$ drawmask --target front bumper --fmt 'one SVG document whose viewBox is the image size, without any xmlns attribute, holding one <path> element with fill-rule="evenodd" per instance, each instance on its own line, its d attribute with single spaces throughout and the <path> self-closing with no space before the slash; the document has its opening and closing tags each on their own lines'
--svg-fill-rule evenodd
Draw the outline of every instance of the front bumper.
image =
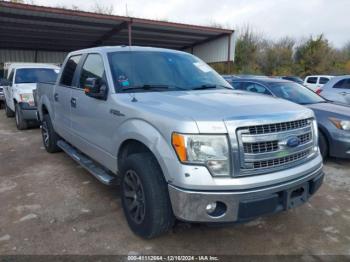
<svg viewBox="0 0 350 262">
<path fill-rule="evenodd" d="M 334 157 L 343 158 L 350 158 L 350 132 L 348 131 L 337 131 L 339 132 L 333 134 L 330 141 L 330 155 Z"/>
<path fill-rule="evenodd" d="M 321 167 L 298 179 L 276 185 L 248 190 L 226 191 L 192 191 L 178 188 L 172 185 L 168 185 L 170 197 L 174 214 L 178 219 L 191 222 L 234 222 L 247 221 L 253 219 L 262 215 L 275 213 L 284 210 L 295 207 L 304 203 L 319 189 L 323 181 L 324 174 Z M 216 209 L 209 215 L 206 209 L 209 203 L 216 203 Z"/>
<path fill-rule="evenodd" d="M 18 104 L 20 105 L 20 106 L 23 119 L 30 121 L 37 121 L 37 115 L 36 117 L 37 108 L 35 106 L 31 106 L 27 103 L 22 102 Z"/>
</svg>

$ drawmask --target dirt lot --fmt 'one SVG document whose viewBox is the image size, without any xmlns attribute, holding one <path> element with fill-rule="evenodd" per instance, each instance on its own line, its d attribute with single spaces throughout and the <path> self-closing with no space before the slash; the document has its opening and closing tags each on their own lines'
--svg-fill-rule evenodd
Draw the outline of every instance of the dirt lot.
<svg viewBox="0 0 350 262">
<path fill-rule="evenodd" d="M 245 224 L 214 228 L 203 225 L 178 224 L 170 234 L 152 240 L 143 240 L 132 234 L 127 225 L 122 211 L 118 188 L 110 188 L 101 184 L 63 153 L 49 154 L 42 147 L 40 129 L 33 129 L 21 132 L 16 129 L 14 119 L 6 119 L 2 109 L 0 115 L 0 254 L 204 254 L 346 254 L 350 256 L 350 161 L 329 160 L 325 167 L 327 177 L 324 185 L 310 203 L 291 211 L 264 218 Z"/>
</svg>

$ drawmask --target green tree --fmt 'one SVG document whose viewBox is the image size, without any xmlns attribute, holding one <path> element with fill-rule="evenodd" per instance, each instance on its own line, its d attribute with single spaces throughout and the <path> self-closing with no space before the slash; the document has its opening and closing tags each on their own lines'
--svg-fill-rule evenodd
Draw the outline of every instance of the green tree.
<svg viewBox="0 0 350 262">
<path fill-rule="evenodd" d="M 296 48 L 295 60 L 297 64 L 299 73 L 303 75 L 303 76 L 313 74 L 323 74 L 330 73 L 333 69 L 334 63 L 334 53 L 331 46 L 330 46 L 328 41 L 322 34 L 314 39 L 311 37 L 305 42 L 300 45 Z"/>
<path fill-rule="evenodd" d="M 234 69 L 237 73 L 243 73 L 247 74 L 256 73 L 260 73 L 260 69 L 258 63 L 258 53 L 260 49 L 261 42 L 261 37 L 257 34 L 252 31 L 249 27 L 245 27 L 238 36 L 236 42 Z"/>
<path fill-rule="evenodd" d="M 265 41 L 265 44 L 262 45 L 263 47 L 259 54 L 259 61 L 260 67 L 263 73 L 267 75 L 289 75 L 293 74 L 294 68 L 293 53 L 293 49 L 295 42 L 292 38 L 285 37 L 276 42 L 269 41 Z"/>
</svg>

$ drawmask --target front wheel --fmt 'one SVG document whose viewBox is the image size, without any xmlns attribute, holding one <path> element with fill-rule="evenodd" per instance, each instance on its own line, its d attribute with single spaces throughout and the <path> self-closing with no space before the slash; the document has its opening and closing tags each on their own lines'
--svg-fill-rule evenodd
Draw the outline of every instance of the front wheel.
<svg viewBox="0 0 350 262">
<path fill-rule="evenodd" d="M 42 137 L 44 146 L 47 152 L 52 153 L 58 152 L 61 151 L 57 144 L 59 137 L 57 133 L 55 132 L 49 115 L 47 114 L 43 116 L 42 125 L 41 132 L 42 130 Z"/>
<path fill-rule="evenodd" d="M 11 118 L 9 117 L 14 117 L 14 113 L 8 106 L 6 100 L 4 103 L 5 109 L 5 111 L 6 117 Z"/>
<path fill-rule="evenodd" d="M 152 238 L 168 231 L 173 226 L 175 219 L 173 214 L 168 192 L 168 188 L 159 165 L 154 157 L 151 153 L 139 153 L 128 156 L 121 166 L 122 181 L 121 184 L 123 209 L 128 223 L 134 233 L 144 238 Z"/>
<path fill-rule="evenodd" d="M 15 107 L 15 117 L 17 129 L 22 130 L 27 129 L 28 127 L 28 122 L 24 119 L 23 118 L 22 112 L 20 107 L 19 104 L 16 104 Z"/>
</svg>

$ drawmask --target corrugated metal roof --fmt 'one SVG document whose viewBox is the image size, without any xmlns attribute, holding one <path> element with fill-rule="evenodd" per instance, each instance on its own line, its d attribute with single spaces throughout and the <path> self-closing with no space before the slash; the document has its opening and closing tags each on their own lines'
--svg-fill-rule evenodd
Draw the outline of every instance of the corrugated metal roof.
<svg viewBox="0 0 350 262">
<path fill-rule="evenodd" d="M 131 25 L 132 29 L 132 45 L 158 46 L 179 49 L 194 46 L 200 43 L 214 39 L 221 36 L 233 34 L 233 30 L 166 22 L 135 18 L 101 14 L 56 8 L 46 7 L 0 1 L 0 28 L 1 34 L 0 49 L 26 49 L 54 51 L 69 51 L 99 45 L 116 45 L 129 43 L 129 37 L 128 26 Z"/>
</svg>

